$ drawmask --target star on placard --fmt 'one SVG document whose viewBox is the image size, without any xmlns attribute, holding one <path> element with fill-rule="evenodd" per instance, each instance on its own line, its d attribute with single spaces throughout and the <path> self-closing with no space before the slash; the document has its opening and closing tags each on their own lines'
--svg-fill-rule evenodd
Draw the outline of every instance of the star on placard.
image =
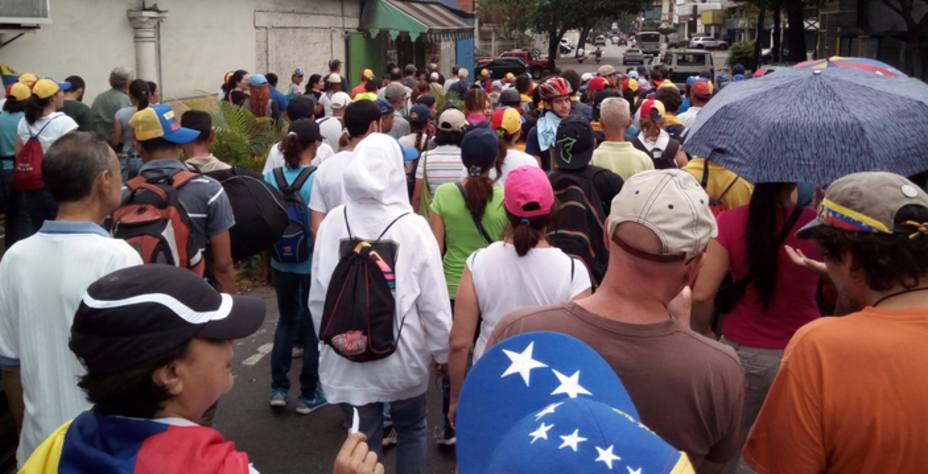
<svg viewBox="0 0 928 474">
<path fill-rule="evenodd" d="M 553 372 L 558 379 L 560 384 L 550 395 L 565 394 L 572 398 L 577 398 L 578 394 L 591 395 L 593 394 L 580 385 L 579 382 L 580 371 L 579 370 L 569 377 L 556 370 L 552 369 Z"/>
<path fill-rule="evenodd" d="M 507 350 L 503 350 L 506 356 L 510 359 L 511 363 L 507 369 L 499 378 L 503 378 L 510 375 L 518 373 L 522 378 L 527 388 L 530 386 L 530 374 L 533 369 L 548 367 L 547 365 L 532 358 L 533 348 L 534 342 L 532 342 L 520 353 Z"/>
<path fill-rule="evenodd" d="M 631 467 L 627 466 L 626 467 L 629 474 L 641 474 L 642 470 L 642 468 L 632 469 Z"/>
<path fill-rule="evenodd" d="M 579 435 L 579 429 L 575 429 L 575 430 L 572 434 L 565 436 L 560 436 L 563 442 L 558 449 L 569 447 L 576 453 L 577 452 L 579 443 L 589 440 L 580 436 Z"/>
<path fill-rule="evenodd" d="M 552 425 L 546 425 L 543 421 L 540 426 L 533 432 L 528 435 L 532 437 L 532 440 L 530 444 L 534 444 L 537 440 L 542 439 L 548 440 L 548 431 L 554 427 L 553 423 Z"/>
<path fill-rule="evenodd" d="M 563 404 L 563 402 L 558 402 L 550 404 L 546 407 L 540 412 L 535 415 L 536 421 L 549 414 L 553 414 L 559 406 Z"/>
<path fill-rule="evenodd" d="M 598 452 L 598 456 L 594 462 L 602 462 L 607 465 L 610 470 L 612 470 L 614 461 L 621 460 L 621 457 L 616 455 L 613 453 L 614 445 L 610 445 L 607 449 L 603 449 L 599 447 L 595 447 L 596 451 Z"/>
</svg>

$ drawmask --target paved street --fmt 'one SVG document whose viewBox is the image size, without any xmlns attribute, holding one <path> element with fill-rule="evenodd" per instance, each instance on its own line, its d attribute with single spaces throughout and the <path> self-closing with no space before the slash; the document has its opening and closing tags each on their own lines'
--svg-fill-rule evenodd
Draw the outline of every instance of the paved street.
<svg viewBox="0 0 928 474">
<path fill-rule="evenodd" d="M 215 425 L 227 439 L 235 441 L 238 448 L 247 452 L 255 466 L 262 474 L 314 474 L 331 473 L 335 455 L 345 436 L 337 407 L 329 406 L 305 416 L 297 415 L 293 410 L 297 394 L 299 361 L 294 359 L 291 381 L 297 385 L 291 388 L 290 403 L 286 411 L 273 412 L 266 403 L 270 393 L 270 354 L 278 313 L 273 289 L 264 286 L 251 293 L 267 301 L 268 313 L 263 327 L 249 338 L 237 342 L 233 372 L 236 381 L 235 388 L 221 400 Z M 441 423 L 440 385 L 433 381 L 430 391 L 430 426 L 429 473 L 450 474 L 454 471 L 453 452 L 439 449 L 432 440 L 431 431 Z M 392 448 L 386 452 L 386 472 L 395 472 Z"/>
</svg>

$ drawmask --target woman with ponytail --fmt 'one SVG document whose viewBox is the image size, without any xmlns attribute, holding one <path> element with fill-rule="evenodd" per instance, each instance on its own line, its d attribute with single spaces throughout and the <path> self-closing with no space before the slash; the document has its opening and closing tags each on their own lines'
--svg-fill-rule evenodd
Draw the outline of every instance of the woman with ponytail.
<svg viewBox="0 0 928 474">
<path fill-rule="evenodd" d="M 512 107 L 500 107 L 494 112 L 491 122 L 491 128 L 499 138 L 499 151 L 494 168 L 490 175 L 497 183 L 504 186 L 506 178 L 511 171 L 522 166 L 529 166 L 540 167 L 540 163 L 535 157 L 517 149 L 517 143 L 521 135 L 522 125 L 522 118 L 520 113 Z"/>
<path fill-rule="evenodd" d="M 453 422 L 458 398 L 466 373 L 468 353 L 474 348 L 474 362 L 481 357 L 497 323 L 509 312 L 520 307 L 558 304 L 589 295 L 591 287 L 590 274 L 581 260 L 570 257 L 558 248 L 550 246 L 545 239 L 548 225 L 556 223 L 554 192 L 546 173 L 537 166 L 523 166 L 512 171 L 508 177 L 504 203 L 508 226 L 504 239 L 472 254 L 467 260 L 456 296 L 448 365 L 451 388 L 451 406 L 448 417 Z"/>
<path fill-rule="evenodd" d="M 31 137 L 36 137 L 41 146 L 43 153 L 62 136 L 78 128 L 78 124 L 70 117 L 59 111 L 64 105 L 63 89 L 71 88 L 69 83 L 60 83 L 47 79 L 40 79 L 32 85 L 31 96 L 23 101 L 24 117 L 18 122 L 15 152 L 17 156 Z M 24 190 L 26 209 L 30 217 L 33 231 L 38 231 L 45 220 L 53 220 L 57 216 L 58 204 L 46 189 Z"/>
<path fill-rule="evenodd" d="M 305 415 L 326 404 L 326 400 L 318 386 L 318 346 L 308 306 L 308 302 L 311 280 L 310 275 L 313 245 L 312 238 L 303 241 L 309 256 L 302 262 L 281 262 L 272 256 L 271 261 L 273 286 L 276 290 L 279 314 L 271 358 L 271 392 L 269 403 L 272 408 L 279 409 L 286 407 L 290 385 L 289 374 L 294 343 L 301 345 L 303 349 L 299 396 L 296 405 L 296 413 Z M 301 118 L 291 123 L 288 133 L 278 145 L 284 157 L 285 165 L 265 173 L 265 181 L 275 188 L 280 189 L 279 179 L 283 180 L 286 186 L 296 188 L 297 180 L 304 181 L 297 191 L 302 203 L 309 204 L 316 173 L 311 164 L 322 141 L 320 129 L 313 119 Z M 310 210 L 305 207 L 307 224 Z"/>
<path fill-rule="evenodd" d="M 452 308 L 460 279 L 465 269 L 465 262 L 470 254 L 500 239 L 505 229 L 507 220 L 503 204 L 503 190 L 490 179 L 489 175 L 495 161 L 498 149 L 498 140 L 495 134 L 486 128 L 478 128 L 467 132 L 461 140 L 461 159 L 468 175 L 462 180 L 443 184 L 436 189 L 431 206 L 430 220 L 432 229 L 443 255 L 443 266 Z M 438 443 L 447 445 L 453 444 L 454 431 L 446 422 L 444 433 Z M 448 408 L 450 382 L 445 377 L 443 394 L 444 408 Z"/>
<path fill-rule="evenodd" d="M 132 105 L 128 107 L 123 107 L 116 112 L 114 121 L 113 134 L 110 141 L 121 158 L 129 157 L 136 154 L 134 148 L 135 141 L 133 137 L 133 131 L 129 123 L 130 118 L 138 111 L 149 107 L 151 99 L 151 88 L 147 81 L 140 79 L 135 79 L 129 85 L 129 95 Z"/>
</svg>

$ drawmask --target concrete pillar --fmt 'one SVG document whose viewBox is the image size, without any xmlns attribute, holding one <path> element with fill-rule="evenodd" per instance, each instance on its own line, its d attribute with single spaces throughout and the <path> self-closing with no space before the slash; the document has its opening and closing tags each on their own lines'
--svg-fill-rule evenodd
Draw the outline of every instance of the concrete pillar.
<svg viewBox="0 0 928 474">
<path fill-rule="evenodd" d="M 159 23 L 166 19 L 168 15 L 168 11 L 134 10 L 128 10 L 127 16 L 133 29 L 134 35 L 136 62 L 136 77 L 144 80 L 155 81 L 161 82 L 160 59 L 159 54 L 160 50 L 158 28 Z"/>
</svg>

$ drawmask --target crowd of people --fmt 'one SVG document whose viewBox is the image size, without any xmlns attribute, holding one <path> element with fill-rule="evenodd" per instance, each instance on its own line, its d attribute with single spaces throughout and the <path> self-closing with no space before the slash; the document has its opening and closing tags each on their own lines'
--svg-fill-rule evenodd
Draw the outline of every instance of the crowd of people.
<svg viewBox="0 0 928 474">
<path fill-rule="evenodd" d="M 337 404 L 349 435 L 332 468 L 339 474 L 383 472 L 383 450 L 396 445 L 396 473 L 427 473 L 429 381 L 442 379 L 443 421 L 436 444 L 457 447 L 460 472 L 586 472 L 623 466 L 632 474 L 653 463 L 660 472 L 919 472 L 924 463 L 926 364 L 921 338 L 928 330 L 928 193 L 902 176 L 884 172 L 853 173 L 817 190 L 809 183 L 752 183 L 717 163 L 686 153 L 683 143 L 718 89 L 714 79 L 694 76 L 676 85 L 662 66 L 619 70 L 608 64 L 582 76 L 572 69 L 536 81 L 526 75 L 500 77 L 455 66 L 446 79 L 436 64 L 389 66 L 381 77 L 365 68 L 354 83 L 336 58 L 323 75 L 294 70 L 285 86 L 274 73 L 228 72 L 216 99 L 285 123 L 287 132 L 265 155 L 261 177 L 287 207 L 287 228 L 265 249 L 279 312 L 270 360 L 269 407 L 284 411 L 289 405 L 292 361 L 300 361 L 296 414 L 304 415 Z M 0 115 L 0 151 L 7 250 L 0 261 L 0 369 L 20 436 L 17 459 L 22 472 L 139 472 L 139 465 L 160 472 L 185 472 L 185 465 L 203 465 L 203 472 L 254 473 L 259 469 L 211 426 L 222 395 L 231 389 L 232 342 L 259 329 L 266 313 L 261 299 L 237 295 L 234 225 L 237 211 L 217 173 L 232 169 L 222 156 L 213 156 L 214 114 L 175 110 L 161 99 L 158 86 L 119 66 L 111 72 L 110 89 L 83 105 L 84 80 L 74 75 L 61 82 L 27 73 L 7 87 Z M 599 391 L 613 374 L 628 405 L 613 406 L 633 431 L 594 428 L 606 418 L 579 400 L 613 403 Z M 503 426 L 494 413 L 501 393 L 524 405 L 526 419 Z M 540 332 L 560 333 L 583 345 L 557 361 Z M 589 378 L 597 363 L 573 354 L 587 350 L 609 367 L 609 377 Z M 527 391 L 552 371 L 554 392 Z M 531 423 L 518 444 L 502 434 Z M 584 372 L 559 373 L 575 355 Z M 478 444 L 488 458 L 471 455 Z"/>
</svg>

